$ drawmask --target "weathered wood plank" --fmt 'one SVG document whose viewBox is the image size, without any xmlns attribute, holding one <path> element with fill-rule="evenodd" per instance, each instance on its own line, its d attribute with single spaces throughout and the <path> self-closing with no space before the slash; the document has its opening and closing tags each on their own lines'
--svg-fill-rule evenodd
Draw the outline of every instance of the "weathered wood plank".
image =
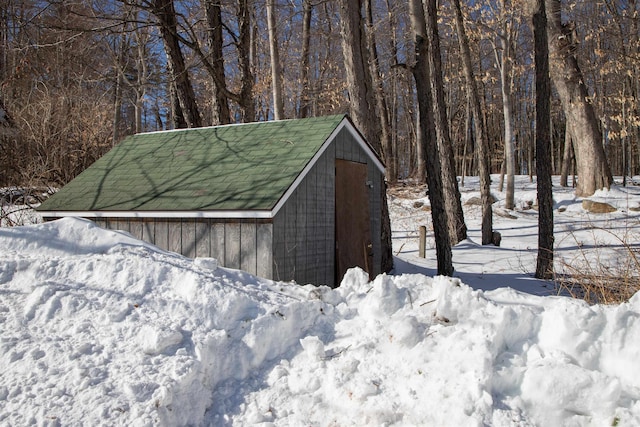
<svg viewBox="0 0 640 427">
<path fill-rule="evenodd" d="M 309 190 L 308 185 L 309 181 L 307 177 L 298 188 L 296 200 L 296 224 L 295 245 L 296 249 L 295 254 L 295 268 L 297 280 L 303 285 L 311 281 L 308 275 L 308 268 L 307 259 L 308 255 L 306 238 L 307 236 L 306 230 L 307 224 L 307 202 L 306 197 Z"/>
<path fill-rule="evenodd" d="M 155 219 L 145 219 L 143 222 L 142 239 L 147 242 L 156 245 L 155 228 L 156 230 L 155 223 Z"/>
<path fill-rule="evenodd" d="M 181 224 L 181 253 L 187 257 L 191 258 L 195 258 L 196 254 L 196 242 L 195 219 L 182 219 Z"/>
<path fill-rule="evenodd" d="M 257 249 L 256 234 L 256 225 L 255 221 L 242 221 L 240 225 L 241 234 L 240 239 L 241 243 L 240 248 L 240 268 L 243 270 L 256 275 L 257 269 L 257 258 L 256 253 Z"/>
<path fill-rule="evenodd" d="M 166 220 L 156 220 L 155 225 L 155 244 L 160 248 L 166 250 L 170 250 L 169 241 L 169 226 Z"/>
<path fill-rule="evenodd" d="M 179 220 L 175 221 L 168 221 L 168 250 L 178 253 L 182 254 L 182 221 Z"/>
<path fill-rule="evenodd" d="M 211 234 L 211 245 L 210 256 L 217 259 L 220 265 L 226 266 L 225 255 L 225 226 L 224 222 L 216 222 L 211 224 L 210 232 Z"/>
<path fill-rule="evenodd" d="M 204 219 L 196 221 L 195 226 L 195 257 L 211 257 L 211 246 L 210 231 L 211 225 L 209 220 Z"/>
<path fill-rule="evenodd" d="M 129 232 L 136 238 L 140 240 L 143 240 L 143 224 L 141 220 L 131 220 L 130 223 L 130 228 Z"/>
<path fill-rule="evenodd" d="M 130 233 L 131 225 L 131 220 L 128 218 L 118 218 L 118 230 Z"/>
<path fill-rule="evenodd" d="M 272 237 L 273 243 L 273 251 L 272 276 L 274 280 L 284 280 L 285 250 L 285 243 L 286 215 L 285 213 L 288 202 L 276 216 L 273 221 Z"/>
<path fill-rule="evenodd" d="M 285 220 L 286 224 L 284 232 L 284 265 L 280 266 L 281 270 L 280 272 L 283 280 L 293 280 L 296 276 L 296 229 L 297 225 L 296 218 L 296 211 L 297 205 L 296 201 L 299 192 L 297 189 L 292 195 L 287 204 L 287 208 L 285 212 L 286 218 Z"/>
<path fill-rule="evenodd" d="M 273 224 L 269 223 L 257 223 L 257 235 L 256 239 L 257 245 L 257 269 L 256 274 L 261 277 L 269 278 L 273 278 Z"/>
<path fill-rule="evenodd" d="M 240 222 L 225 222 L 225 262 L 224 266 L 229 268 L 240 269 Z"/>
</svg>

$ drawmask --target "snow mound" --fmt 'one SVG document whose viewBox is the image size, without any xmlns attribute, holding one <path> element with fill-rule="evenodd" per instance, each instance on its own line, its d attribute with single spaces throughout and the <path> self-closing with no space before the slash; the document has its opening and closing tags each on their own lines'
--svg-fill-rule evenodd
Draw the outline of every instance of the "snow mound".
<svg viewBox="0 0 640 427">
<path fill-rule="evenodd" d="M 242 272 L 217 268 L 214 260 L 191 260 L 158 250 L 123 233 L 100 229 L 90 222 L 76 219 L 64 219 L 46 224 L 0 230 L 0 408 L 0 424 L 17 425 L 48 423 L 67 425 L 197 425 L 203 422 L 205 411 L 213 404 L 212 393 L 217 384 L 231 378 L 242 379 L 268 361 L 300 346 L 299 342 L 317 322 L 321 310 L 307 312 L 299 308 L 299 298 L 286 295 L 285 284 L 275 285 Z M 311 309 L 320 302 L 308 302 L 304 308 Z"/>
<path fill-rule="evenodd" d="M 532 426 L 539 425 L 640 425 L 640 295 L 618 306 L 591 306 L 569 298 L 532 296 L 507 288 L 484 292 L 472 289 L 457 279 L 410 274 L 378 277 L 371 282 L 362 270 L 350 269 L 338 289 L 272 282 L 238 271 L 221 268 L 213 258 L 192 260 L 159 250 L 124 233 L 103 230 L 84 220 L 67 219 L 35 226 L 0 230 L 0 425 L 186 425 L 285 425 L 398 425 Z"/>
</svg>

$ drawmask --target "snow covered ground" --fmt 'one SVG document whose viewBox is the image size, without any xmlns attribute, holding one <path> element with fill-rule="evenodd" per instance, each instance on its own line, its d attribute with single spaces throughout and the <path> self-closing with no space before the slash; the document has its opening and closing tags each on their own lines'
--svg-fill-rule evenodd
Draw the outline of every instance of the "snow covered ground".
<svg viewBox="0 0 640 427">
<path fill-rule="evenodd" d="M 536 187 L 523 176 L 516 183 L 517 210 L 508 212 L 500 208 L 504 194 L 496 191 L 494 227 L 503 235 L 501 247 L 479 246 L 479 206 L 465 206 L 470 238 L 454 248 L 455 278 L 433 277 L 436 266 L 432 249 L 425 260 L 417 257 L 417 228 L 430 223 L 424 192 L 411 187 L 394 191 L 390 197 L 396 271 L 369 281 L 359 269 L 350 270 L 339 289 L 275 282 L 219 267 L 214 259 L 189 259 L 160 250 L 123 233 L 101 229 L 86 220 L 64 219 L 51 223 L 0 229 L 0 425 L 82 425 L 171 426 L 175 425 L 348 426 L 376 425 L 399 426 L 583 426 L 640 425 L 640 293 L 623 305 L 593 305 L 559 295 L 552 284 L 533 279 L 537 240 L 537 213 L 533 208 Z M 569 262 L 580 259 L 617 262 L 628 257 L 638 239 L 640 188 L 616 188 L 593 197 L 619 207 L 616 213 L 588 214 L 569 189 L 555 188 L 557 256 Z M 472 177 L 461 188 L 464 203 L 479 193 Z"/>
</svg>

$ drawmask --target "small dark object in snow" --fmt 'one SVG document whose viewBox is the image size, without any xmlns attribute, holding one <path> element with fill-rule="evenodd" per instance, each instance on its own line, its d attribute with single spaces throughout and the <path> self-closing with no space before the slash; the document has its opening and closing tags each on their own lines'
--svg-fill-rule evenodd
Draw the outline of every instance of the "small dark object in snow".
<svg viewBox="0 0 640 427">
<path fill-rule="evenodd" d="M 495 246 L 499 247 L 501 243 L 501 233 L 497 232 L 498 231 L 493 231 L 492 234 L 492 242 L 494 245 Z"/>
</svg>

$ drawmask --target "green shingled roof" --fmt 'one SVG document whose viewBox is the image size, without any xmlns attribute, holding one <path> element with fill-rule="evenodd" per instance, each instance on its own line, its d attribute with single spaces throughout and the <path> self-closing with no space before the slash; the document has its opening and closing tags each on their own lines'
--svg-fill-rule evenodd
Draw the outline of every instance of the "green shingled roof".
<svg viewBox="0 0 640 427">
<path fill-rule="evenodd" d="M 325 117 L 267 122 L 140 134 L 128 137 L 41 205 L 39 211 L 180 211 L 235 210 L 271 210 L 345 117 L 338 115 Z"/>
</svg>

